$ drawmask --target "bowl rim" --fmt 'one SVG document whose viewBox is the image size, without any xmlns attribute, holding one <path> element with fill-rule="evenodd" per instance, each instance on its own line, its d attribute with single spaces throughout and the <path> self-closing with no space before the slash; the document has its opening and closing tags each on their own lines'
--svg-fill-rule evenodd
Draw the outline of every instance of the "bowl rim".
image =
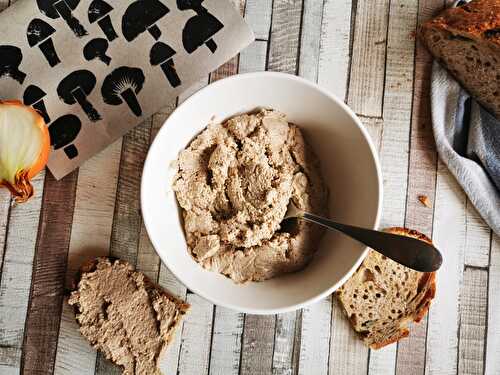
<svg viewBox="0 0 500 375">
<path fill-rule="evenodd" d="M 179 105 L 175 109 L 165 121 L 150 146 L 144 164 L 141 179 L 140 194 L 141 212 L 142 220 L 146 229 L 148 236 L 155 251 L 165 265 L 175 277 L 180 282 L 189 290 L 214 304 L 239 312 L 258 315 L 270 315 L 296 311 L 312 304 L 326 297 L 342 286 L 354 273 L 368 254 L 369 248 L 365 247 L 361 254 L 349 270 L 339 281 L 323 291 L 299 303 L 279 308 L 268 309 L 264 308 L 243 308 L 233 304 L 222 301 L 215 297 L 207 295 L 185 282 L 181 274 L 169 266 L 166 256 L 162 255 L 150 231 L 148 216 L 143 209 L 146 199 L 146 186 L 147 176 L 151 161 L 150 155 L 158 145 L 163 132 L 170 128 L 166 125 L 177 111 L 187 106 L 199 96 L 205 92 L 227 84 L 231 81 L 266 77 L 293 80 L 307 86 L 319 92 L 340 106 L 350 117 L 361 132 L 370 150 L 375 166 L 378 185 L 378 200 L 376 216 L 371 229 L 375 229 L 379 227 L 382 213 L 383 195 L 382 171 L 378 153 L 368 132 L 354 111 L 332 93 L 319 85 L 302 77 L 286 73 L 263 71 L 238 74 L 230 76 L 209 84 L 196 92 Z"/>
</svg>

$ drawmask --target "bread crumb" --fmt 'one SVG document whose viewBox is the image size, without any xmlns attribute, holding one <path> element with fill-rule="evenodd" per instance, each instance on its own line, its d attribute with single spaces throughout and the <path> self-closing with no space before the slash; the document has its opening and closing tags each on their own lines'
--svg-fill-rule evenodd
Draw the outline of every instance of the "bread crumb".
<svg viewBox="0 0 500 375">
<path fill-rule="evenodd" d="M 428 208 L 431 208 L 431 206 L 429 198 L 425 195 L 420 195 L 419 194 L 418 199 L 422 204 Z"/>
</svg>

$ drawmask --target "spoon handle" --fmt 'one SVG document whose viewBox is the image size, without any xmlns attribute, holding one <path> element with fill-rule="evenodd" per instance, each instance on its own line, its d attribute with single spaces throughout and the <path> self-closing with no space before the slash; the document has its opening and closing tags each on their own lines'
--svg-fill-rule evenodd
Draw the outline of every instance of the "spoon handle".
<svg viewBox="0 0 500 375">
<path fill-rule="evenodd" d="M 341 232 L 371 248 L 393 260 L 405 266 L 420 272 L 433 272 L 440 268 L 442 261 L 441 253 L 433 246 L 425 242 L 409 237 L 342 224 L 310 213 L 303 212 L 300 217 L 306 220 L 320 225 L 329 229 L 333 229 Z"/>
</svg>

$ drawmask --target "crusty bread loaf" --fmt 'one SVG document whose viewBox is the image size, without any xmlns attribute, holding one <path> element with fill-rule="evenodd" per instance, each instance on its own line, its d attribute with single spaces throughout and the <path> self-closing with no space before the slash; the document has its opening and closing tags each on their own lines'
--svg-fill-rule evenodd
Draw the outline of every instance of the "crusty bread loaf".
<svg viewBox="0 0 500 375">
<path fill-rule="evenodd" d="M 175 329 L 188 309 L 189 305 L 173 297 L 149 281 L 142 273 L 134 271 L 133 267 L 126 262 L 107 258 L 98 258 L 81 268 L 74 290 L 71 295 L 68 303 L 74 307 L 77 321 L 80 326 L 80 331 L 93 347 L 103 352 L 107 358 L 123 368 L 123 374 L 161 375 L 158 365 L 161 354 L 173 337 Z"/>
<path fill-rule="evenodd" d="M 500 119 L 500 0 L 474 0 L 466 5 L 448 9 L 442 13 L 436 18 L 424 24 L 421 29 L 421 36 L 424 43 L 432 54 L 462 85 L 466 90 L 494 115 Z"/>
<path fill-rule="evenodd" d="M 408 336 L 409 332 L 407 326 L 411 321 L 419 322 L 426 313 L 435 294 L 435 273 L 421 273 L 405 267 L 389 259 L 377 252 L 371 250 L 362 264 L 354 274 L 336 293 L 338 299 L 353 328 L 368 346 L 374 349 L 378 349 Z M 387 228 L 388 232 L 415 238 L 431 243 L 430 239 L 416 231 L 403 228 Z"/>
</svg>

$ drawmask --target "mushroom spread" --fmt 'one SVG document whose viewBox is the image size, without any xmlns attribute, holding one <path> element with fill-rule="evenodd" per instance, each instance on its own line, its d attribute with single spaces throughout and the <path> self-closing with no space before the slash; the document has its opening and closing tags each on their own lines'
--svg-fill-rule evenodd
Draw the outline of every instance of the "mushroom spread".
<svg viewBox="0 0 500 375">
<path fill-rule="evenodd" d="M 290 199 L 302 210 L 323 215 L 327 214 L 327 192 L 320 174 L 318 161 L 307 145 L 298 127 L 288 123 L 285 115 L 273 110 L 263 110 L 259 113 L 236 116 L 221 124 L 211 124 L 180 153 L 178 160 L 178 168 L 173 187 L 182 210 L 187 244 L 194 259 L 207 269 L 222 273 L 238 283 L 266 280 L 284 273 L 293 272 L 304 268 L 311 259 L 319 244 L 323 231 L 320 227 L 295 219 L 283 221 Z"/>
</svg>

